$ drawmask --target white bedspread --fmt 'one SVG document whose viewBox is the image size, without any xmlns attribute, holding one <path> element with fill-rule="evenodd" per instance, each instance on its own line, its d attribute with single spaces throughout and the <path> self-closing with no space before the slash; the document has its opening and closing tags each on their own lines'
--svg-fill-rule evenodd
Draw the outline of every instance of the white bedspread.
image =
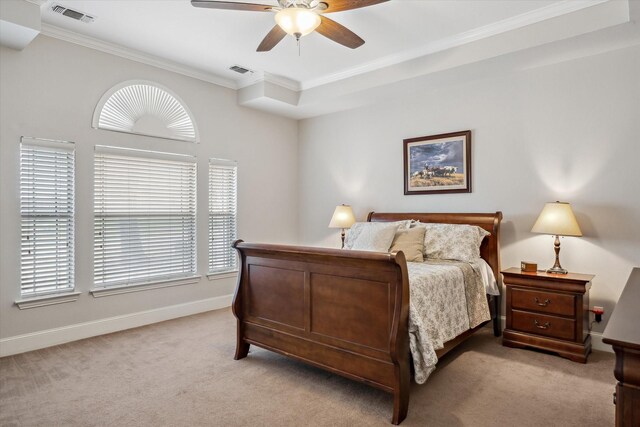
<svg viewBox="0 0 640 427">
<path fill-rule="evenodd" d="M 424 383 L 433 371 L 438 360 L 435 351 L 442 348 L 444 343 L 485 321 L 490 320 L 490 314 L 480 265 L 451 261 L 427 261 L 423 263 L 407 263 L 409 276 L 410 292 L 409 329 L 410 345 L 415 373 L 415 381 L 420 384 Z"/>
</svg>

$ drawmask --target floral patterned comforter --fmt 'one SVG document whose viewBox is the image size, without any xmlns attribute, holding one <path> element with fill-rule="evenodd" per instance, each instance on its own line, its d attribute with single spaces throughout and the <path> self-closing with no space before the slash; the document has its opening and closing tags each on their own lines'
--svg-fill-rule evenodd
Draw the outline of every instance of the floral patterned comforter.
<svg viewBox="0 0 640 427">
<path fill-rule="evenodd" d="M 433 371 L 438 360 L 435 351 L 442 348 L 444 343 L 485 321 L 490 320 L 490 313 L 486 298 L 485 287 L 477 264 L 453 261 L 435 261 L 429 260 L 423 263 L 407 263 L 409 276 L 410 290 L 409 328 L 410 346 L 415 372 L 415 381 L 420 384 L 424 383 Z"/>
</svg>

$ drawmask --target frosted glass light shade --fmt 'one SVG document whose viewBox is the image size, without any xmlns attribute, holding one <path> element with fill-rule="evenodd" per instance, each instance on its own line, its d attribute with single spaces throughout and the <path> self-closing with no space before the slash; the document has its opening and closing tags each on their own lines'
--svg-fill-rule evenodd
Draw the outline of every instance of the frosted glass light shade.
<svg viewBox="0 0 640 427">
<path fill-rule="evenodd" d="M 314 12 L 305 8 L 297 8 L 293 7 L 280 10 L 275 16 L 275 20 L 278 26 L 288 34 L 294 36 L 299 37 L 307 35 L 314 31 L 320 24 L 321 20 L 317 13 Z"/>
<path fill-rule="evenodd" d="M 336 207 L 328 228 L 350 228 L 355 222 L 355 217 L 353 212 L 351 206 L 347 205 L 340 205 Z"/>
<path fill-rule="evenodd" d="M 537 233 L 564 236 L 583 236 L 571 207 L 570 203 L 556 202 L 546 203 L 531 231 Z"/>
</svg>

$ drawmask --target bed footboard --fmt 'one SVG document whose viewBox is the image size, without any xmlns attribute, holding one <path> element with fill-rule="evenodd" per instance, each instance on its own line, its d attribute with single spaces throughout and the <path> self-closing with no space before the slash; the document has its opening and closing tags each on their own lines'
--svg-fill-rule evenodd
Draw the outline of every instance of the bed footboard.
<svg viewBox="0 0 640 427">
<path fill-rule="evenodd" d="M 244 243 L 237 240 L 233 246 L 239 252 L 240 272 L 232 307 L 237 321 L 237 343 L 235 359 L 245 358 L 251 344 L 279 353 L 392 393 L 394 397 L 392 424 L 399 424 L 406 416 L 408 410 L 410 378 L 408 333 L 409 289 L 406 261 L 402 253 L 388 254 L 317 248 Z"/>
</svg>

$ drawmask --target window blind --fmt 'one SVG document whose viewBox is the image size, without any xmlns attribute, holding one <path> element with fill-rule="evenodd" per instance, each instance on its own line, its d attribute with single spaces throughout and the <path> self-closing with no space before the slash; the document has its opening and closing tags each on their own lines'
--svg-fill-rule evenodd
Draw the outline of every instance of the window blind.
<svg viewBox="0 0 640 427">
<path fill-rule="evenodd" d="M 195 157 L 110 147 L 97 146 L 95 154 L 94 197 L 94 282 L 97 287 L 121 286 L 141 284 L 193 276 L 196 272 L 196 170 Z"/>
<path fill-rule="evenodd" d="M 74 143 L 43 140 L 22 137 L 20 147 L 20 201 L 21 223 L 21 256 L 20 260 L 21 278 L 21 296 L 34 296 L 74 290 Z"/>
<path fill-rule="evenodd" d="M 209 273 L 214 273 L 237 270 L 237 262 L 235 250 L 231 246 L 237 235 L 237 164 L 231 161 L 211 159 L 209 165 Z"/>
</svg>

